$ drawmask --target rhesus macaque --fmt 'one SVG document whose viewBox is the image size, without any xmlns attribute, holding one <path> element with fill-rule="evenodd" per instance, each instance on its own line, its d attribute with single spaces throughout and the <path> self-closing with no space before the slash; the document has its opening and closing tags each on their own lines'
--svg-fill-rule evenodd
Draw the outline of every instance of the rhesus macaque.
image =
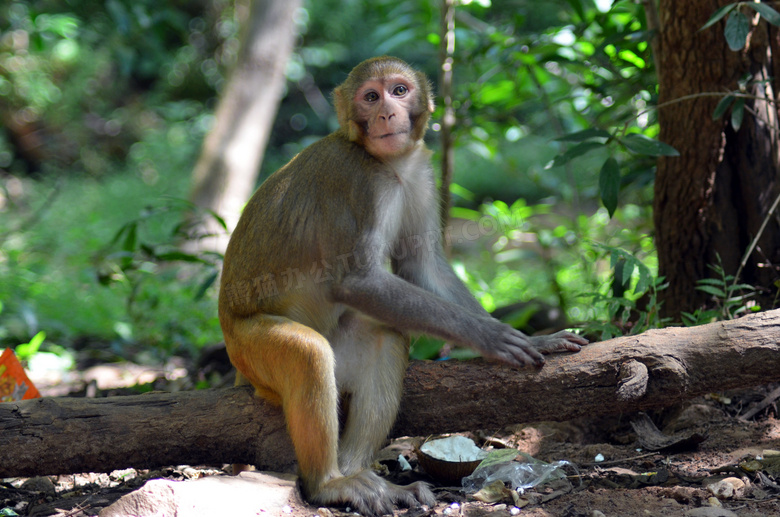
<svg viewBox="0 0 780 517">
<path fill-rule="evenodd" d="M 577 350 L 588 341 L 568 331 L 532 338 L 489 316 L 454 273 L 442 254 L 434 177 L 423 138 L 433 106 L 431 87 L 425 76 L 397 58 L 379 57 L 360 63 L 333 93 L 340 129 L 307 148 L 264 182 L 248 203 L 226 250 L 218 310 L 229 356 L 242 378 L 253 385 L 258 395 L 282 406 L 297 457 L 303 495 L 314 505 L 346 505 L 364 514 L 392 514 L 393 505 L 435 505 L 434 496 L 424 482 L 402 487 L 387 482 L 370 470 L 371 460 L 391 429 L 398 409 L 407 361 L 410 333 L 423 333 L 472 347 L 488 358 L 516 366 L 544 364 L 542 353 Z M 344 427 L 339 431 L 340 396 L 346 404 Z"/>
</svg>

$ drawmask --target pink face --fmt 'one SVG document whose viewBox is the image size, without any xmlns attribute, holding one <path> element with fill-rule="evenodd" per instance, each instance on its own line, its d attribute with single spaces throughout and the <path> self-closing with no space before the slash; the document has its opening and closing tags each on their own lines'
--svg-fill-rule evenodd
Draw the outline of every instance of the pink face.
<svg viewBox="0 0 780 517">
<path fill-rule="evenodd" d="M 353 100 L 356 108 L 358 120 L 365 123 L 366 138 L 365 145 L 367 151 L 374 156 L 380 158 L 392 158 L 407 152 L 414 143 L 411 136 L 412 124 L 410 113 L 416 101 L 417 92 L 414 84 L 404 77 L 397 75 L 378 79 L 371 79 L 362 84 L 358 89 Z"/>
</svg>

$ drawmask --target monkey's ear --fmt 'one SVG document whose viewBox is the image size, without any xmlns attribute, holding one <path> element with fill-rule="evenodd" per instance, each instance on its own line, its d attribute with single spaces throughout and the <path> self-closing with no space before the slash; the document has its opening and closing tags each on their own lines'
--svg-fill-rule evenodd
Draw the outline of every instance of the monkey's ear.
<svg viewBox="0 0 780 517">
<path fill-rule="evenodd" d="M 340 87 L 335 88 L 332 95 L 339 125 L 345 130 L 349 131 L 349 104 L 348 99 L 345 99 L 345 93 L 341 85 Z"/>
<path fill-rule="evenodd" d="M 349 124 L 343 128 L 347 131 L 349 140 L 363 145 L 363 140 L 364 134 L 363 129 L 357 121 L 353 120 L 349 120 L 347 124 Z"/>
<path fill-rule="evenodd" d="M 433 91 L 433 85 L 422 72 L 417 72 L 417 79 L 423 94 L 424 98 L 427 99 L 427 108 L 430 113 L 433 113 L 435 110 L 435 105 Z"/>
</svg>

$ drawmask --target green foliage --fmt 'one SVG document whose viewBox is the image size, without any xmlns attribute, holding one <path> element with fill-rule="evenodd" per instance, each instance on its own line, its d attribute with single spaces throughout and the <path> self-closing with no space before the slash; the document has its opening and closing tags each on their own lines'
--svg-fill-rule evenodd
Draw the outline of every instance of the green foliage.
<svg viewBox="0 0 780 517">
<path fill-rule="evenodd" d="M 72 178 L 62 184 L 25 180 L 20 187 L 25 196 L 14 209 L 0 217 L 0 298 L 4 306 L 0 319 L 0 347 L 29 342 L 31 337 L 44 329 L 47 336 L 42 348 L 53 352 L 58 345 L 67 347 L 86 338 L 108 344 L 114 353 L 124 357 L 133 357 L 145 348 L 160 347 L 159 354 L 190 353 L 201 346 L 221 340 L 213 286 L 198 300 L 208 274 L 207 267 L 191 263 L 187 269 L 168 261 L 154 261 L 177 249 L 171 239 L 187 205 L 174 201 L 158 202 L 149 210 L 149 200 L 164 194 L 177 197 L 187 192 L 188 170 L 180 170 L 174 155 L 159 156 L 152 153 L 142 157 L 151 166 L 164 163 L 175 168 L 153 185 L 148 185 L 140 174 L 113 174 L 98 184 L 89 178 Z M 125 232 L 112 249 L 106 248 L 121 227 L 135 220 L 135 252 L 125 272 L 120 267 L 130 254 L 121 247 L 133 243 Z"/>
<path fill-rule="evenodd" d="M 159 354 L 186 352 L 221 339 L 216 315 L 214 278 L 220 257 L 187 252 L 178 246 L 186 204 L 175 200 L 187 196 L 189 175 L 203 137 L 210 126 L 215 99 L 238 52 L 238 28 L 232 3 L 219 0 L 205 10 L 201 4 L 120 0 L 55 3 L 48 0 L 11 0 L 0 7 L 0 113 L 23 124 L 0 132 L 0 167 L 23 186 L 23 194 L 1 196 L 0 248 L 0 343 L 25 343 L 45 328 L 45 348 L 68 344 L 84 334 L 106 340 L 119 354 L 132 355 L 140 347 L 159 346 Z M 565 309 L 571 321 L 619 319 L 611 333 L 639 328 L 623 307 L 662 285 L 648 279 L 640 264 L 655 269 L 648 207 L 655 157 L 673 152 L 655 139 L 659 131 L 651 106 L 657 95 L 642 7 L 628 0 L 615 1 L 607 11 L 581 0 L 527 1 L 464 2 L 457 7 L 455 72 L 456 102 L 456 220 L 451 235 L 457 271 L 488 309 L 535 299 Z M 287 67 L 288 84 L 263 165 L 263 174 L 272 172 L 308 143 L 334 129 L 337 122 L 326 98 L 354 63 L 373 55 L 390 52 L 423 68 L 435 83 L 438 78 L 439 2 L 325 0 L 307 3 L 295 16 L 299 43 Z M 422 338 L 411 349 L 415 357 L 435 357 L 442 343 Z M 15 142 L 27 133 L 46 136 L 33 155 Z M 518 325 L 531 316 L 528 310 L 510 317 Z M 429 144 L 437 151 L 435 113 Z M 657 325 L 649 310 L 640 325 Z"/>
<path fill-rule="evenodd" d="M 745 46 L 749 32 L 750 24 L 746 16 L 739 11 L 735 11 L 728 17 L 724 31 L 725 38 L 731 50 L 736 51 L 741 50 Z"/>
<path fill-rule="evenodd" d="M 19 344 L 14 348 L 14 352 L 20 360 L 25 361 L 29 359 L 38 352 L 46 337 L 46 331 L 40 331 L 32 337 L 28 343 Z"/>
<path fill-rule="evenodd" d="M 749 7 L 758 13 L 760 17 L 772 25 L 780 27 L 780 14 L 767 3 L 747 2 L 736 2 L 724 6 L 715 11 L 708 21 L 704 24 L 700 30 L 707 29 L 728 15 L 724 29 L 724 36 L 731 50 L 736 51 L 742 50 L 746 45 L 751 23 L 748 18 L 742 11 L 742 7 Z"/>
<path fill-rule="evenodd" d="M 456 208 L 452 214 L 483 229 L 479 238 L 459 243 L 470 248 L 480 244 L 484 247 L 478 263 L 457 263 L 456 271 L 489 311 L 519 301 L 536 300 L 561 307 L 573 322 L 586 321 L 584 331 L 590 335 L 598 335 L 603 339 L 660 327 L 668 323 L 659 316 L 657 294 L 666 284 L 654 274 L 656 260 L 652 238 L 647 233 L 647 212 L 632 204 L 618 210 L 612 217 L 603 209 L 590 216 L 580 215 L 575 222 L 576 231 L 566 225 L 566 219 L 557 214 L 548 205 L 528 205 L 521 199 L 511 205 L 498 201 L 482 205 L 479 211 Z M 521 327 L 532 316 L 535 309 L 532 303 L 528 308 L 510 315 L 505 321 Z M 479 231 L 466 227 L 455 235 L 477 235 Z M 454 250 L 463 252 L 457 239 L 453 239 Z"/>
<path fill-rule="evenodd" d="M 46 0 L 14 0 L 0 5 L 0 113 L 8 123 L 0 134 L 0 166 L 18 174 L 30 172 L 60 173 L 64 170 L 84 171 L 95 176 L 104 175 L 126 159 L 128 151 L 150 131 L 160 131 L 170 120 L 162 108 L 180 97 L 196 101 L 198 113 L 222 80 L 221 70 L 213 56 L 230 59 L 229 55 L 214 51 L 219 43 L 236 37 L 229 29 L 218 34 L 205 31 L 206 26 L 215 22 L 189 13 L 177 5 L 146 0 L 139 1 L 115 0 L 108 2 L 84 1 L 73 5 L 52 3 Z"/>
<path fill-rule="evenodd" d="M 464 144 L 455 159 L 466 166 L 456 168 L 456 182 L 483 198 L 486 193 L 484 176 L 473 171 L 489 167 L 491 179 L 501 181 L 501 199 L 510 202 L 520 194 L 530 200 L 555 198 L 565 202 L 601 194 L 602 201 L 613 215 L 621 194 L 624 202 L 640 202 L 650 196 L 644 189 L 652 180 L 655 156 L 676 154 L 674 150 L 652 138 L 658 133 L 654 112 L 646 108 L 656 97 L 648 33 L 643 26 L 644 12 L 641 5 L 625 1 L 614 2 L 606 13 L 588 3 L 579 1 L 526 4 L 508 6 L 497 0 L 488 10 L 475 5 L 460 7 L 456 40 L 456 105 L 458 121 L 456 139 Z"/>
<path fill-rule="evenodd" d="M 683 312 L 683 323 L 688 326 L 694 326 L 721 320 L 730 320 L 751 312 L 757 312 L 762 309 L 752 299 L 756 291 L 754 287 L 748 284 L 736 283 L 734 275 L 726 274 L 718 255 L 718 263 L 707 266 L 716 274 L 714 278 L 698 279 L 696 289 L 709 294 L 714 305 L 713 308 L 698 309 L 692 313 Z"/>
<path fill-rule="evenodd" d="M 631 133 L 624 136 L 612 135 L 603 130 L 591 129 L 576 132 L 562 137 L 556 140 L 562 141 L 577 142 L 577 144 L 555 158 L 553 166 L 566 164 L 573 159 L 592 151 L 619 146 L 637 155 L 654 157 L 661 156 L 679 156 L 679 152 L 668 145 L 639 133 Z M 603 164 L 598 178 L 600 199 L 612 217 L 618 204 L 618 196 L 621 184 L 620 164 L 614 156 L 616 153 L 616 149 L 609 149 L 609 156 Z"/>
<path fill-rule="evenodd" d="M 439 358 L 444 342 L 438 339 L 423 335 L 412 338 L 412 341 L 409 355 L 411 359 L 420 360 L 429 360 Z"/>
<path fill-rule="evenodd" d="M 610 157 L 604 163 L 599 175 L 599 192 L 601 200 L 604 206 L 608 211 L 611 218 L 618 206 L 618 196 L 620 185 L 620 172 L 619 165 L 616 159 Z"/>
<path fill-rule="evenodd" d="M 635 255 L 623 249 L 597 243 L 596 248 L 609 255 L 612 277 L 610 285 L 612 292 L 596 291 L 588 294 L 595 306 L 605 308 L 607 317 L 589 322 L 586 326 L 586 332 L 599 335 L 602 340 L 626 334 L 637 334 L 653 328 L 659 328 L 669 324 L 668 320 L 660 318 L 659 309 L 658 292 L 666 287 L 663 278 L 654 276 L 650 268 Z"/>
<path fill-rule="evenodd" d="M 105 287 L 120 285 L 127 289 L 126 309 L 130 324 L 115 326 L 116 332 L 127 341 L 134 337 L 133 329 L 142 328 L 152 314 L 162 309 L 165 300 L 175 304 L 198 303 L 214 285 L 221 268 L 222 254 L 210 251 L 191 253 L 177 246 L 179 242 L 192 243 L 210 235 L 194 235 L 192 229 L 202 227 L 200 223 L 205 216 L 215 219 L 220 227 L 227 231 L 225 223 L 218 215 L 210 211 L 200 215 L 197 207 L 184 200 L 169 199 L 162 205 L 144 208 L 139 217 L 126 223 L 119 229 L 106 247 L 95 256 L 98 282 Z M 167 354 L 172 354 L 177 346 L 195 344 L 191 330 L 171 320 L 163 332 L 157 336 L 159 349 Z M 168 232 L 160 235 L 159 228 L 165 226 L 167 221 L 169 226 Z M 174 337 L 178 336 L 192 336 L 184 343 Z M 177 284 L 174 289 L 166 288 L 175 278 Z"/>
</svg>

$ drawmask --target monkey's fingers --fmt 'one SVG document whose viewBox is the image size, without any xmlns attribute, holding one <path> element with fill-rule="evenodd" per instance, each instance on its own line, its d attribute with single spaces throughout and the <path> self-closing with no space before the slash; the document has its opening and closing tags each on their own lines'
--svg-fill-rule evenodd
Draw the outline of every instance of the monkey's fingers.
<svg viewBox="0 0 780 517">
<path fill-rule="evenodd" d="M 501 349 L 496 351 L 497 358 L 513 366 L 529 366 L 542 367 L 546 361 L 540 352 L 529 340 L 527 336 L 513 329 L 511 329 L 504 337 L 504 345 Z"/>
<path fill-rule="evenodd" d="M 533 339 L 534 346 L 541 352 L 546 354 L 560 352 L 576 352 L 580 351 L 582 346 L 586 345 L 590 342 L 583 337 L 568 331 L 561 331 L 554 334 L 546 336 L 534 336 Z"/>
</svg>

